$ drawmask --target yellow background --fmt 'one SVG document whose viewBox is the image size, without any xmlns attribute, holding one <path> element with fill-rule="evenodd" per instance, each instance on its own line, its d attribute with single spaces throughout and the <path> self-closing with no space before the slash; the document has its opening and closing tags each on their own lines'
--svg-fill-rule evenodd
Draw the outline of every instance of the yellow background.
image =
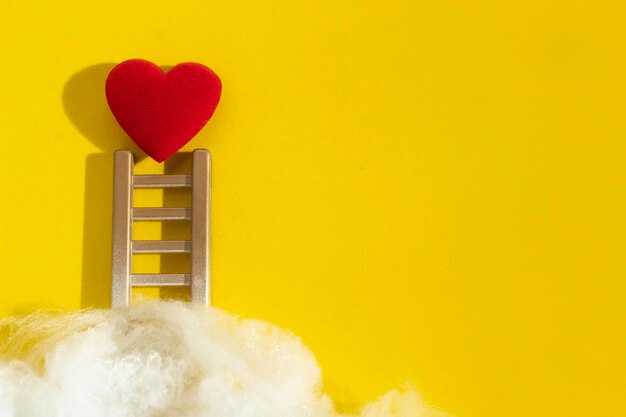
<svg viewBox="0 0 626 417">
<path fill-rule="evenodd" d="M 149 1 L 28 2 L 0 1 L 0 316 L 45 308 L 73 309 L 109 305 L 112 150 L 132 146 L 105 106 L 103 82 L 113 64 L 129 58 L 143 58 L 165 66 L 189 60 L 204 63 L 220 74 L 225 91 L 215 116 L 185 151 L 206 146 L 213 154 L 213 303 L 231 312 L 272 321 L 301 335 L 322 363 L 327 389 L 346 412 L 407 381 L 413 381 L 430 402 L 461 417 L 626 416 L 626 266 L 623 255 L 626 249 L 626 34 L 624 2 L 520 1 L 435 2 L 431 1 L 199 2 Z M 137 196 L 136 204 L 149 205 L 180 199 L 147 192 Z M 138 269 L 168 269 L 179 261 L 138 260 Z M 138 172 L 162 172 L 164 167 L 144 158 L 137 166 Z M 159 224 L 140 232 L 159 235 Z"/>
</svg>

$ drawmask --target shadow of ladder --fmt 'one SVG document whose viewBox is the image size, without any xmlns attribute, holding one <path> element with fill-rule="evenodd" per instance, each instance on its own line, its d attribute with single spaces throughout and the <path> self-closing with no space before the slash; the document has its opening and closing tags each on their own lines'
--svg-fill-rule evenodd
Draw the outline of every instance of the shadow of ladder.
<svg viewBox="0 0 626 417">
<path fill-rule="evenodd" d="M 210 153 L 205 149 L 196 149 L 192 155 L 192 173 L 188 175 L 133 175 L 134 161 L 132 153 L 127 150 L 115 151 L 114 166 L 112 258 L 112 308 L 130 305 L 132 287 L 174 287 L 185 286 L 190 287 L 192 304 L 210 305 Z M 159 254 L 161 253 L 191 253 L 191 272 L 187 274 L 132 274 L 132 254 Z M 140 188 L 191 188 L 192 198 L 191 207 L 162 207 L 132 208 L 133 190 Z M 134 221 L 192 221 L 191 240 L 132 240 L 132 229 Z"/>
</svg>

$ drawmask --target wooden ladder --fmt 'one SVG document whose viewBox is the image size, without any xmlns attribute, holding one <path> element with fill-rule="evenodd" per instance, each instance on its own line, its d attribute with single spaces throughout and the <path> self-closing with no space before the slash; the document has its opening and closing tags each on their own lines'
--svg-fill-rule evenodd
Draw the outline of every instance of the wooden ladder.
<svg viewBox="0 0 626 417">
<path fill-rule="evenodd" d="M 191 293 L 191 303 L 210 305 L 210 153 L 205 149 L 198 149 L 193 152 L 192 175 L 133 175 L 134 160 L 132 153 L 127 150 L 116 150 L 114 157 L 114 172 L 112 254 L 112 307 L 129 306 L 133 287 L 158 287 L 189 286 Z M 132 254 L 158 254 L 160 253 L 191 253 L 191 272 L 183 274 L 132 274 Z M 167 207 L 132 208 L 133 190 L 141 188 L 191 188 L 192 196 L 192 207 L 171 208 Z M 166 240 L 132 240 L 132 228 L 135 221 L 164 221 L 191 221 L 191 240 L 172 241 Z"/>
</svg>

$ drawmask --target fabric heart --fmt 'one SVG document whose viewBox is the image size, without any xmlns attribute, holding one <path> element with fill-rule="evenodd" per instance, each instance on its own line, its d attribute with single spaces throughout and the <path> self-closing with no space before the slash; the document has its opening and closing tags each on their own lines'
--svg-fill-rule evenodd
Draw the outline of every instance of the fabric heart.
<svg viewBox="0 0 626 417">
<path fill-rule="evenodd" d="M 137 59 L 121 62 L 111 70 L 106 81 L 106 96 L 110 109 L 121 126 L 135 143 L 151 157 L 158 162 L 162 162 L 171 156 L 194 137 L 205 125 L 214 113 L 220 99 L 222 86 L 219 77 L 209 68 L 197 63 L 180 63 L 166 73 L 156 65 L 148 61 Z"/>
</svg>

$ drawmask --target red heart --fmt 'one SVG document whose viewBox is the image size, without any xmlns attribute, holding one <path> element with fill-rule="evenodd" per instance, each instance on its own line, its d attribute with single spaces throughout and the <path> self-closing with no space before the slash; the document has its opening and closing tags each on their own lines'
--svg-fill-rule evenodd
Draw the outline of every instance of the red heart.
<svg viewBox="0 0 626 417">
<path fill-rule="evenodd" d="M 156 65 L 148 61 L 137 59 L 121 62 L 111 70 L 106 81 L 106 97 L 112 112 L 121 126 L 135 143 L 151 157 L 158 162 L 166 160 L 194 137 L 204 126 L 214 113 L 220 98 L 222 88 L 220 79 L 210 68 L 197 63 L 180 63 L 165 73 Z"/>
</svg>

